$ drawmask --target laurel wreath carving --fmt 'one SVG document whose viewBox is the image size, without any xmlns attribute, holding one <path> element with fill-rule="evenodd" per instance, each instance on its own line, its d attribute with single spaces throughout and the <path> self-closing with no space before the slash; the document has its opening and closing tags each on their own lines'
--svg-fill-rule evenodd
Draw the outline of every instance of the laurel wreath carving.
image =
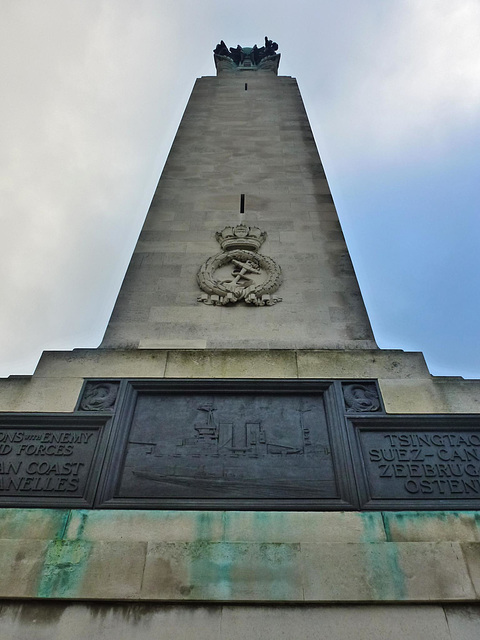
<svg viewBox="0 0 480 640">
<path fill-rule="evenodd" d="M 118 383 L 102 382 L 97 383 L 89 382 L 86 386 L 80 404 L 80 409 L 84 411 L 111 411 L 114 407 L 118 392 L 119 385 Z"/>
<path fill-rule="evenodd" d="M 282 273 L 278 264 L 271 258 L 252 251 L 240 249 L 236 249 L 219 253 L 211 257 L 202 265 L 197 274 L 197 281 L 200 288 L 209 295 L 219 296 L 218 302 L 205 297 L 200 297 L 199 300 L 209 304 L 224 304 L 233 303 L 243 299 L 247 304 L 262 305 L 271 305 L 281 300 L 281 298 L 262 299 L 262 296 L 266 298 L 277 290 L 282 282 Z M 267 272 L 268 276 L 264 282 L 246 287 L 240 287 L 233 289 L 229 288 L 215 278 L 215 272 L 221 267 L 233 261 L 250 261 L 258 264 L 260 268 Z"/>
</svg>

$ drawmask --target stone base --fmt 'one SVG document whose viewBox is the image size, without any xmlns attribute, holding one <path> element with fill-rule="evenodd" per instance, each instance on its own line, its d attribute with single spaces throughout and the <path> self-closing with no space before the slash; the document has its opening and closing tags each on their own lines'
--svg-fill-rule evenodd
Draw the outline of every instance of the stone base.
<svg viewBox="0 0 480 640">
<path fill-rule="evenodd" d="M 79 395 L 84 378 L 265 378 L 293 379 L 298 378 L 337 379 L 378 379 L 387 413 L 480 413 L 480 381 L 453 377 L 431 377 L 421 353 L 396 350 L 291 350 L 180 350 L 142 349 L 138 350 L 77 349 L 68 352 L 56 351 L 44 352 L 33 376 L 14 376 L 0 380 L 0 411 L 37 411 L 50 412 L 73 411 Z"/>
<path fill-rule="evenodd" d="M 417 640 L 478 640 L 480 633 L 480 607 L 464 605 L 372 606 L 337 605 L 331 606 L 224 606 L 141 604 L 30 602 L 14 602 L 0 606 L 0 624 L 2 640 L 115 640 L 224 640 L 275 640 L 281 639 L 311 640 Z"/>
<path fill-rule="evenodd" d="M 405 639 L 466 640 L 480 637 L 479 610 L 473 603 L 480 599 L 480 512 L 295 512 L 20 509 L 1 509 L 0 514 L 0 637 L 4 640 L 106 639 L 187 638 L 252 638 Z M 480 413 L 480 381 L 431 377 L 421 354 L 385 350 L 262 351 L 236 350 L 91 350 L 44 353 L 33 376 L 0 379 L 0 410 L 10 412 L 71 412 L 75 408 L 84 378 L 233 378 L 378 380 L 387 413 Z"/>
<path fill-rule="evenodd" d="M 471 602 L 480 598 L 480 516 L 478 512 L 365 512 L 252 512 L 76 510 L 2 509 L 0 513 L 0 598 L 156 601 L 172 602 L 289 603 L 388 602 L 392 603 Z"/>
</svg>

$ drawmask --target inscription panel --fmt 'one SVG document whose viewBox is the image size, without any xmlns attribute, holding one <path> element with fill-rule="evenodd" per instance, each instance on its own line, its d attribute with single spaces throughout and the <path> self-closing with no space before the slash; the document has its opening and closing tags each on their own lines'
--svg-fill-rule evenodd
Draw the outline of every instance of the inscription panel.
<svg viewBox="0 0 480 640">
<path fill-rule="evenodd" d="M 360 477 L 361 501 L 364 507 L 391 508 L 439 508 L 443 506 L 477 508 L 480 504 L 480 417 L 452 416 L 421 417 L 393 416 L 376 420 L 359 418 L 351 421 L 354 431 L 358 460 L 354 460 L 355 472 Z"/>
<path fill-rule="evenodd" d="M 0 506 L 56 507 L 329 510 L 368 509 L 480 509 L 480 415 L 385 415 L 374 381 L 250 380 L 96 380 L 85 382 L 89 406 L 69 414 L 0 413 Z M 115 399 L 104 406 L 103 399 L 114 385 Z M 97 388 L 100 392 L 101 408 L 97 405 Z"/>
<path fill-rule="evenodd" d="M 59 414 L 23 415 L 1 414 L 0 419 L 0 504 L 4 506 L 8 505 L 55 506 L 93 506 L 93 500 L 102 462 L 107 418 L 102 419 Z"/>
<path fill-rule="evenodd" d="M 336 442 L 342 435 L 339 429 L 332 429 L 332 425 L 341 423 L 340 415 L 335 415 L 337 404 L 329 385 L 269 383 L 236 383 L 234 387 L 217 381 L 209 384 L 168 385 L 133 383 L 125 414 L 121 416 L 115 456 L 109 466 L 114 472 L 109 478 L 105 506 L 151 505 L 208 506 L 212 508 L 251 508 L 260 505 L 274 508 L 277 503 L 299 508 L 319 502 L 332 503 L 347 508 L 352 506 L 346 479 L 348 475 L 342 453 L 346 449 Z"/>
</svg>

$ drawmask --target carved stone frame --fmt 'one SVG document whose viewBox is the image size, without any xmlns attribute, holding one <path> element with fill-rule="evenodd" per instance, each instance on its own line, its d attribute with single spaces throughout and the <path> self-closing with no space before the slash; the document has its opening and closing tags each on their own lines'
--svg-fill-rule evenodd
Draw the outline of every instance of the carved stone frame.
<svg viewBox="0 0 480 640">
<path fill-rule="evenodd" d="M 37 494 L 26 492 L 22 495 L 0 495 L 0 507 L 47 508 L 93 508 L 95 496 L 111 432 L 111 414 L 95 412 L 94 414 L 73 412 L 74 413 L 0 413 L 0 432 L 31 430 L 29 431 L 66 432 L 74 433 L 79 430 L 98 434 L 97 443 L 90 459 L 85 459 L 89 466 L 84 490 L 82 494 L 74 497 L 68 496 Z M 48 456 L 33 456 L 28 460 L 38 462 L 52 462 Z M 60 461 L 64 458 L 53 458 L 53 462 Z M 84 460 L 83 458 L 72 458 L 76 460 Z"/>
<path fill-rule="evenodd" d="M 343 418 L 343 399 L 339 384 L 332 381 L 295 380 L 144 380 L 130 381 L 126 390 L 123 404 L 116 417 L 115 433 L 105 463 L 96 504 L 100 508 L 204 509 L 265 510 L 350 510 L 358 508 L 354 481 Z M 318 395 L 322 397 L 326 413 L 328 434 L 331 447 L 337 493 L 337 497 L 321 499 L 276 499 L 234 498 L 175 498 L 123 497 L 118 494 L 132 421 L 138 397 L 142 394 L 178 394 L 187 396 L 191 394 L 265 394 L 275 397 L 285 393 Z"/>
<path fill-rule="evenodd" d="M 367 433 L 387 435 L 421 432 L 425 434 L 443 432 L 454 435 L 470 431 L 480 440 L 480 415 L 458 414 L 444 415 L 440 414 L 428 415 L 401 414 L 389 415 L 364 415 L 358 414 L 354 416 L 347 414 L 348 436 L 352 453 L 352 464 L 356 478 L 361 510 L 417 510 L 480 509 L 480 497 L 468 499 L 456 498 L 435 498 L 431 499 L 418 495 L 409 497 L 393 496 L 386 498 L 377 497 L 372 483 L 369 479 L 367 454 L 362 442 L 362 435 Z"/>
</svg>

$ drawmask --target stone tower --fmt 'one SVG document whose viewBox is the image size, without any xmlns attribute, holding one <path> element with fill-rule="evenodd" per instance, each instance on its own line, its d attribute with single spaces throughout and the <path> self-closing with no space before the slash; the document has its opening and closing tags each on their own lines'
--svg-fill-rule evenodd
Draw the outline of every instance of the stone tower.
<svg viewBox="0 0 480 640">
<path fill-rule="evenodd" d="M 374 340 L 325 176 L 295 78 L 277 76 L 279 53 L 256 65 L 247 54 L 237 67 L 230 56 L 216 55 L 217 77 L 203 77 L 196 82 L 142 230 L 101 347 L 107 348 L 294 349 L 344 349 L 375 348 Z M 260 273 L 245 274 L 257 286 L 238 303 L 225 287 L 206 286 L 209 280 L 229 279 L 234 265 L 228 255 L 207 263 L 199 276 L 203 283 L 205 304 L 198 304 L 199 290 L 196 274 L 208 258 L 241 249 L 261 253 Z M 258 242 L 248 244 L 248 228 L 258 235 Z"/>
<path fill-rule="evenodd" d="M 266 37 L 263 46 L 228 48 L 222 40 L 213 53 L 218 75 L 196 81 L 100 348 L 44 353 L 34 375 L 0 380 L 0 635 L 2 640 L 168 638 L 223 640 L 288 638 L 465 640 L 479 636 L 480 488 L 480 382 L 430 376 L 421 354 L 377 349 L 296 81 L 278 74 L 278 46 Z"/>
</svg>

